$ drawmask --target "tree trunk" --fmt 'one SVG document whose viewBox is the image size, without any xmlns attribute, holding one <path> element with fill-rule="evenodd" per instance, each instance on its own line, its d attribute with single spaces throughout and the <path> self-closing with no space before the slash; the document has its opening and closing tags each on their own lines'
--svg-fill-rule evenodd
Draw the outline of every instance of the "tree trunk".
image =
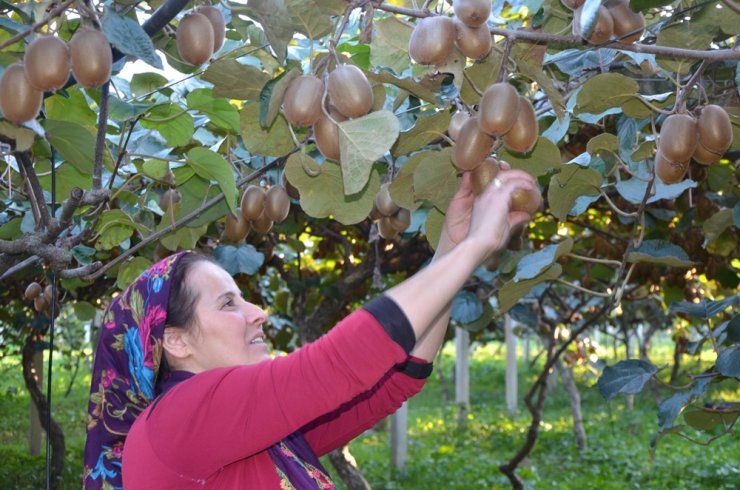
<svg viewBox="0 0 740 490">
<path fill-rule="evenodd" d="M 626 359 L 631 359 L 633 356 L 633 342 L 629 332 L 625 327 L 624 334 L 624 341 L 625 347 Z M 626 408 L 630 411 L 634 409 L 634 405 L 635 395 L 629 393 L 626 397 Z"/>
<path fill-rule="evenodd" d="M 29 454 L 33 456 L 39 456 L 41 453 L 41 448 L 43 437 L 43 431 L 37 409 L 35 404 L 32 400 L 29 406 Z M 43 389 L 43 374 L 44 370 L 43 361 L 43 351 L 38 351 L 34 353 L 32 364 L 32 371 L 35 382 L 39 389 Z"/>
<path fill-rule="evenodd" d="M 650 362 L 650 353 L 652 341 L 652 338 L 659 329 L 659 325 L 656 323 L 651 323 L 649 328 L 645 333 L 641 344 L 640 345 L 640 359 L 647 362 Z M 652 378 L 648 381 L 648 386 L 657 404 L 661 402 L 663 398 L 661 394 L 656 381 Z"/>
<path fill-rule="evenodd" d="M 676 384 L 680 369 L 681 365 L 682 355 L 681 349 L 682 349 L 680 342 L 676 342 L 675 344 L 673 360 L 673 366 L 671 371 L 670 382 L 672 384 Z"/>
<path fill-rule="evenodd" d="M 579 391 L 574 380 L 572 367 L 565 367 L 559 359 L 556 363 L 556 367 L 561 377 L 564 387 L 569 395 L 571 404 L 571 409 L 573 420 L 573 428 L 577 447 L 579 451 L 584 451 L 587 447 L 587 437 L 583 420 L 581 405 L 581 399 Z"/>
<path fill-rule="evenodd" d="M 332 451 L 328 456 L 332 464 L 342 480 L 345 484 L 348 490 L 371 490 L 370 486 L 359 469 L 353 456 L 350 454 L 348 446 L 344 446 L 343 448 Z"/>
<path fill-rule="evenodd" d="M 459 430 L 464 428 L 467 422 L 467 416 L 470 410 L 469 381 L 469 359 L 470 337 L 469 332 L 463 328 L 457 327 L 455 330 L 455 346 L 456 350 L 455 367 L 455 386 L 457 414 L 457 422 Z"/>
<path fill-rule="evenodd" d="M 23 375 L 26 387 L 29 392 L 32 401 L 36 407 L 41 424 L 50 439 L 51 453 L 51 465 L 50 469 L 51 475 L 51 489 L 60 489 L 65 459 L 65 439 L 63 431 L 60 425 L 52 418 L 48 418 L 50 408 L 48 401 L 39 387 L 36 383 L 35 376 L 33 369 L 33 360 L 35 352 L 34 341 L 34 334 L 30 334 L 26 339 L 22 352 L 22 359 Z M 46 424 L 50 419 L 50 425 Z"/>
<path fill-rule="evenodd" d="M 517 365 L 517 339 L 513 331 L 514 321 L 509 315 L 505 315 L 505 333 L 506 355 L 505 382 L 505 395 L 508 417 L 514 417 L 517 412 L 517 390 L 518 386 Z"/>
<path fill-rule="evenodd" d="M 390 435 L 391 457 L 391 461 L 394 467 L 400 470 L 404 468 L 408 452 L 408 402 L 404 402 L 402 406 L 391 416 L 391 431 Z"/>
</svg>

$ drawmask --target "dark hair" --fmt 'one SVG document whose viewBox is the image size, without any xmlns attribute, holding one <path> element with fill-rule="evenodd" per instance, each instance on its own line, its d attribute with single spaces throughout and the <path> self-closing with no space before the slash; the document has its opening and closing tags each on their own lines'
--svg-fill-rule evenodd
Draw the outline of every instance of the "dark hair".
<svg viewBox="0 0 740 490">
<path fill-rule="evenodd" d="M 166 325 L 168 326 L 188 329 L 193 326 L 195 319 L 195 306 L 199 298 L 198 292 L 188 285 L 187 278 L 190 271 L 194 265 L 200 262 L 210 262 L 215 264 L 216 262 L 212 257 L 193 252 L 182 256 L 174 270 L 171 280 L 171 287 L 168 300 Z"/>
</svg>

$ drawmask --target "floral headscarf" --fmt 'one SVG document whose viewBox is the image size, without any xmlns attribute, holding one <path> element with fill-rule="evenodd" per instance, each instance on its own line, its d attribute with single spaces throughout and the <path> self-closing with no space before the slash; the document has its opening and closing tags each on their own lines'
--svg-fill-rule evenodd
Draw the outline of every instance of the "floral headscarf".
<svg viewBox="0 0 740 490">
<path fill-rule="evenodd" d="M 182 252 L 161 260 L 142 273 L 125 291 L 113 299 L 105 314 L 95 357 L 88 410 L 89 415 L 84 458 L 84 476 L 83 483 L 85 489 L 122 489 L 121 457 L 126 436 L 135 419 L 155 398 L 155 383 L 163 350 L 162 345 L 172 274 L 180 259 L 186 252 Z"/>
</svg>

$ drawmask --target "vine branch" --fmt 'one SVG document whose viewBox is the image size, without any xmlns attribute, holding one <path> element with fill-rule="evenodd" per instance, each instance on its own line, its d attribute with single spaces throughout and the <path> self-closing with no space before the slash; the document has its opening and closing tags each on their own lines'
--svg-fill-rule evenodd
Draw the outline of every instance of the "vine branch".
<svg viewBox="0 0 740 490">
<path fill-rule="evenodd" d="M 54 19 L 62 14 L 75 0 L 66 0 L 56 7 L 43 19 L 32 25 L 28 30 L 20 32 L 0 44 L 0 50 L 1 50 L 28 36 L 40 28 L 46 25 Z"/>
<path fill-rule="evenodd" d="M 102 186 L 102 172 L 104 151 L 106 147 L 106 140 L 108 113 L 108 105 L 110 81 L 106 81 L 100 88 L 100 98 L 97 133 L 94 157 L 94 161 L 92 181 L 92 191 L 100 190 Z"/>
</svg>

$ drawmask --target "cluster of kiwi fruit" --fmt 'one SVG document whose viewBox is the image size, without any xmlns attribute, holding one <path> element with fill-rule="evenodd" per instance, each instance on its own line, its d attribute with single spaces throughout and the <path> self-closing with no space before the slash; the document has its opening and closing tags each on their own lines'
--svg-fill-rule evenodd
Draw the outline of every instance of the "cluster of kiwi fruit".
<svg viewBox="0 0 740 490">
<path fill-rule="evenodd" d="M 689 163 L 692 158 L 701 165 L 711 165 L 717 162 L 728 149 L 732 143 L 733 138 L 732 125 L 728 114 L 723 108 L 717 105 L 707 105 L 702 108 L 697 119 L 686 113 L 678 113 L 669 115 L 663 123 L 658 139 L 657 150 L 654 163 L 656 175 L 666 184 L 672 184 L 680 182 L 685 176 L 689 167 Z"/>
<path fill-rule="evenodd" d="M 339 133 L 337 124 L 352 118 L 362 117 L 372 110 L 374 99 L 372 87 L 364 72 L 353 64 L 341 64 L 328 74 L 326 83 L 314 74 L 301 75 L 290 82 L 283 97 L 283 113 L 290 124 L 301 127 L 312 126 L 313 134 L 318 150 L 328 159 L 339 161 L 340 157 Z"/>
<path fill-rule="evenodd" d="M 424 65 L 441 65 L 445 63 L 455 45 L 468 58 L 475 60 L 485 57 L 490 51 L 492 44 L 492 37 L 486 23 L 491 11 L 491 0 L 453 0 L 454 17 L 440 16 L 434 16 L 423 18 L 416 24 L 409 41 L 409 55 L 417 63 Z"/>
<path fill-rule="evenodd" d="M 6 119 L 16 124 L 20 124 L 34 119 L 39 114 L 44 92 L 58 90 L 67 83 L 71 71 L 77 82 L 87 88 L 96 88 L 110 79 L 112 67 L 112 52 L 107 39 L 103 33 L 91 27 L 81 27 L 72 37 L 69 43 L 54 35 L 39 36 L 27 46 L 23 61 L 14 63 L 7 67 L 0 81 L 0 107 Z"/>
<path fill-rule="evenodd" d="M 26 289 L 24 294 L 24 298 L 29 301 L 33 301 L 34 308 L 38 313 L 42 313 L 50 317 L 51 317 L 51 306 L 54 300 L 53 295 L 53 285 L 48 285 L 44 288 L 39 283 L 34 281 L 29 284 Z M 60 308 L 58 302 L 54 309 L 55 316 L 59 316 Z"/>
<path fill-rule="evenodd" d="M 580 17 L 585 0 L 561 0 L 564 6 L 574 11 L 574 18 L 572 27 L 574 35 L 583 37 L 586 41 L 592 44 L 598 45 L 609 41 L 613 38 L 621 43 L 634 43 L 640 39 L 645 28 L 645 21 L 642 13 L 631 10 L 629 0 L 606 0 L 599 8 L 597 21 L 592 33 L 588 38 L 582 36 L 580 29 Z"/>
<path fill-rule="evenodd" d="M 272 228 L 274 223 L 280 223 L 285 220 L 290 210 L 291 198 L 283 185 L 272 185 L 268 190 L 258 185 L 249 185 L 242 194 L 240 205 L 240 212 L 235 216 L 231 212 L 227 212 L 225 223 L 224 235 L 228 241 L 237 242 L 242 240 L 253 230 L 260 234 L 267 234 Z"/>
<path fill-rule="evenodd" d="M 382 184 L 378 192 L 375 197 L 373 209 L 371 215 L 372 218 L 377 220 L 379 235 L 383 238 L 389 240 L 395 239 L 398 235 L 406 230 L 410 226 L 411 218 L 411 214 L 410 210 L 398 206 L 392 199 L 389 191 L 390 181 Z"/>
<path fill-rule="evenodd" d="M 176 43 L 178 51 L 182 59 L 193 66 L 199 66 L 206 62 L 222 47 L 225 36 L 225 18 L 219 9 L 211 5 L 204 5 L 193 10 L 181 19 L 176 30 Z"/>
</svg>

